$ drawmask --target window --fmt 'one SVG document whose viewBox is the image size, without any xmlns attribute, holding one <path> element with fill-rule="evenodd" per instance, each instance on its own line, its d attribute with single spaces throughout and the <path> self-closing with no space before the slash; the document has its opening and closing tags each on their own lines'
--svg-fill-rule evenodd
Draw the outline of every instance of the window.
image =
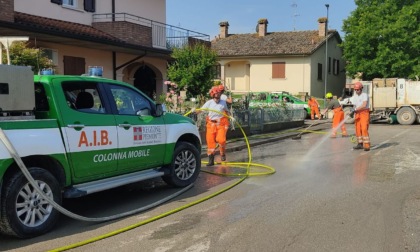
<svg viewBox="0 0 420 252">
<path fill-rule="evenodd" d="M 76 9 L 81 9 L 81 6 L 79 7 L 81 0 L 51 0 L 51 2 L 60 5 Z M 95 12 L 95 8 L 96 4 L 95 0 L 84 0 L 83 3 L 84 10 L 87 12 Z"/>
<path fill-rule="evenodd" d="M 331 73 L 331 57 L 328 57 L 328 73 Z"/>
<path fill-rule="evenodd" d="M 285 75 L 285 62 L 273 62 L 272 65 L 272 78 L 286 78 Z"/>
<path fill-rule="evenodd" d="M 100 97 L 98 88 L 96 83 L 79 81 L 67 81 L 62 84 L 63 91 L 65 95 L 68 106 L 72 109 L 76 110 L 80 112 L 89 113 L 98 113 L 102 114 L 105 113 L 104 106 Z"/>
<path fill-rule="evenodd" d="M 63 1 L 63 6 L 69 6 L 73 8 L 77 8 L 77 2 L 79 1 L 75 0 L 63 0 L 62 3 Z"/>
<path fill-rule="evenodd" d="M 58 64 L 58 51 L 54 49 L 45 48 L 41 48 L 41 55 L 45 57 L 46 57 L 51 60 L 53 64 L 57 66 Z"/>
<path fill-rule="evenodd" d="M 44 86 L 40 83 L 35 83 L 35 110 L 39 112 L 40 111 L 49 111 L 49 108 L 48 99 L 45 92 Z"/>
<path fill-rule="evenodd" d="M 221 66 L 222 65 L 218 64 L 214 66 L 213 67 L 213 75 L 214 73 L 213 79 L 221 79 Z"/>
<path fill-rule="evenodd" d="M 322 80 L 322 65 L 323 64 L 319 63 L 318 64 L 317 79 L 320 80 Z"/>
<path fill-rule="evenodd" d="M 338 75 L 339 73 L 339 60 L 335 59 L 333 61 L 333 73 L 334 75 Z"/>
<path fill-rule="evenodd" d="M 119 115 L 151 115 L 152 107 L 148 99 L 139 93 L 132 89 L 126 87 L 110 85 L 110 89 Z"/>
</svg>

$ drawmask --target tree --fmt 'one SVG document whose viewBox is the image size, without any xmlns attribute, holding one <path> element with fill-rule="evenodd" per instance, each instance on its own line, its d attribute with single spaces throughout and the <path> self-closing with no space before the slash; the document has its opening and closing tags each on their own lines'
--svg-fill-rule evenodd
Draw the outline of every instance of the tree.
<svg viewBox="0 0 420 252">
<path fill-rule="evenodd" d="M 346 69 L 349 76 L 354 76 L 359 72 L 363 73 L 363 79 L 368 80 L 375 78 L 386 78 L 390 77 L 413 78 L 417 75 L 420 76 L 420 1 L 416 0 L 354 0 L 357 7 L 346 20 L 343 21 L 344 41 L 342 45 L 343 49 L 343 56 L 347 62 Z"/>
<path fill-rule="evenodd" d="M 201 43 L 196 43 L 196 44 L 179 48 L 174 48 L 171 56 L 174 58 L 174 62 L 169 65 L 167 72 L 168 80 L 177 84 L 177 90 L 186 90 L 188 98 L 200 96 L 201 99 L 207 95 L 209 90 L 213 86 L 214 72 L 214 67 L 216 64 L 217 54 L 207 46 Z"/>
<path fill-rule="evenodd" d="M 9 49 L 10 60 L 12 65 L 27 66 L 31 66 L 33 71 L 37 74 L 41 70 L 47 68 L 55 68 L 51 60 L 47 57 L 43 56 L 42 49 L 34 48 L 30 48 L 26 42 L 14 42 Z M 2 62 L 5 63 L 7 62 L 7 57 L 5 49 L 3 51 L 3 57 Z"/>
</svg>

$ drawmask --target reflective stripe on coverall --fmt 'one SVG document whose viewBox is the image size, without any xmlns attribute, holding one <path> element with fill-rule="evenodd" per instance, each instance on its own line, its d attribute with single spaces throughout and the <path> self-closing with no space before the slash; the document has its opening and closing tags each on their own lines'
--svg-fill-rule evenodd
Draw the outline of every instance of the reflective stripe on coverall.
<svg viewBox="0 0 420 252">
<path fill-rule="evenodd" d="M 357 111 L 355 114 L 355 121 L 356 135 L 358 142 L 358 143 L 363 144 L 363 148 L 370 148 L 370 140 L 368 132 L 370 116 L 369 109 L 365 109 L 361 111 Z"/>
<path fill-rule="evenodd" d="M 207 150 L 207 154 L 210 155 L 214 154 L 216 149 L 216 143 L 218 143 L 219 145 L 220 156 L 225 154 L 226 144 L 226 133 L 229 127 L 229 121 L 227 117 L 223 117 L 217 120 L 210 120 L 207 116 L 206 121 L 206 136 Z"/>
<path fill-rule="evenodd" d="M 333 110 L 334 114 L 332 123 L 333 131 L 331 137 L 336 137 L 337 128 L 339 125 L 344 119 L 344 111 L 343 111 L 341 106 L 334 109 Z M 344 122 L 341 126 L 341 128 L 342 136 L 346 136 L 347 134 L 346 128 L 344 124 Z"/>
</svg>

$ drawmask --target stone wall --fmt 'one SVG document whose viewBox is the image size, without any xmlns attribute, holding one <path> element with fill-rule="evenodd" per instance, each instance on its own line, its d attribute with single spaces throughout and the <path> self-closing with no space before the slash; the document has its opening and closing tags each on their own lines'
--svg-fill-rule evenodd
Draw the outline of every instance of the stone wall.
<svg viewBox="0 0 420 252">
<path fill-rule="evenodd" d="M 118 21 L 114 22 L 96 22 L 91 25 L 97 29 L 108 33 L 117 38 L 127 42 L 128 43 L 136 44 L 141 46 L 152 47 L 152 28 L 145 26 L 132 23 L 124 21 Z"/>
</svg>

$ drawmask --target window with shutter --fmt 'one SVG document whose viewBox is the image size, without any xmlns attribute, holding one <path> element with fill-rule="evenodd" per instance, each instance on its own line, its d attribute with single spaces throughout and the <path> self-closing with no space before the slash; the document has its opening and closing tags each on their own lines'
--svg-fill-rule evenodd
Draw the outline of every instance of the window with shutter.
<svg viewBox="0 0 420 252">
<path fill-rule="evenodd" d="M 322 80 L 322 64 L 318 63 L 317 79 L 320 80 Z"/>
<path fill-rule="evenodd" d="M 285 75 L 285 62 L 273 62 L 272 65 L 272 78 L 286 78 Z"/>
<path fill-rule="evenodd" d="M 64 56 L 64 60 L 63 58 L 64 64 L 64 74 L 67 75 L 81 75 L 85 73 L 86 73 L 85 68 L 85 58 L 68 56 Z"/>
<path fill-rule="evenodd" d="M 84 0 L 84 10 L 88 12 L 95 12 L 95 0 Z"/>
</svg>

